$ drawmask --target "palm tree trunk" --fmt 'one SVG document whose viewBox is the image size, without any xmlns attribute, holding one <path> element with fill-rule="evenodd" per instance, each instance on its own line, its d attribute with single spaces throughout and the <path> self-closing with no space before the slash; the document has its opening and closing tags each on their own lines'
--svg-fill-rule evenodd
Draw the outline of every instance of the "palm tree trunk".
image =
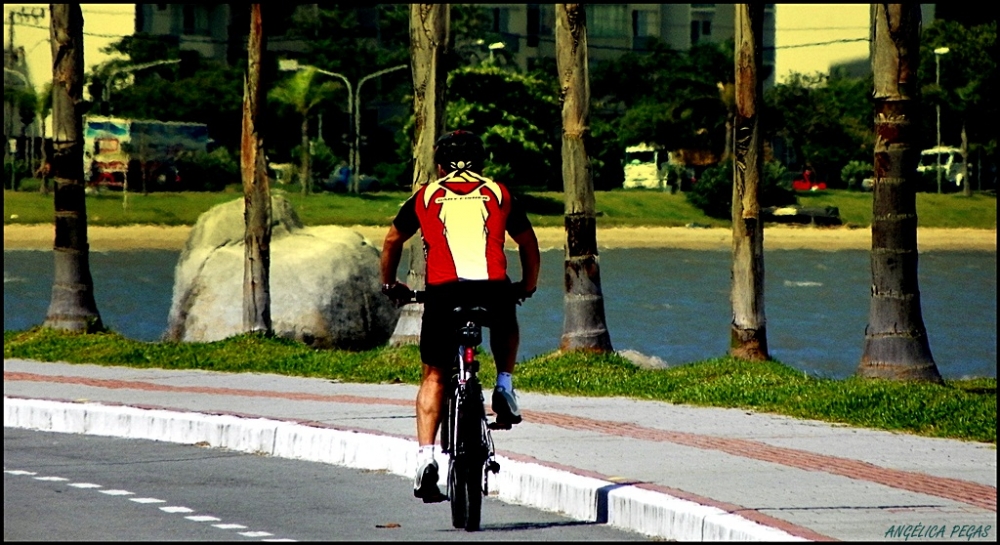
<svg viewBox="0 0 1000 545">
<path fill-rule="evenodd" d="M 41 182 L 39 188 L 39 192 L 44 195 L 49 194 L 49 182 L 51 174 L 50 162 L 48 154 L 45 135 L 47 131 L 45 117 L 40 115 L 41 123 L 41 131 L 42 135 L 41 142 L 41 164 L 39 170 L 40 178 Z"/>
<path fill-rule="evenodd" d="M 80 4 L 52 4 L 50 29 L 53 66 L 53 85 L 54 151 L 52 161 L 55 184 L 54 206 L 55 210 L 54 275 L 52 295 L 44 325 L 51 328 L 72 331 L 89 332 L 103 331 L 104 327 L 96 305 L 93 281 L 89 267 L 89 251 L 83 166 L 83 128 L 81 107 L 84 76 L 83 55 L 83 19 Z"/>
<path fill-rule="evenodd" d="M 411 67 L 414 89 L 414 103 L 415 121 L 413 153 L 413 174 L 412 191 L 416 192 L 421 186 L 437 179 L 437 170 L 433 157 L 434 142 L 444 131 L 446 76 L 445 60 L 450 44 L 450 9 L 448 4 L 410 4 Z M 419 343 L 423 307 L 421 303 L 404 306 L 390 341 L 391 346 Z M 424 288 L 426 280 L 426 268 L 421 237 L 413 237 L 408 244 L 409 266 L 406 283 L 411 289 L 420 290 Z"/>
<path fill-rule="evenodd" d="M 262 91 L 262 56 L 265 49 L 262 27 L 262 4 L 252 4 L 248 45 L 248 67 L 245 82 L 243 106 L 241 152 L 241 171 L 245 202 L 245 258 L 243 292 L 243 325 L 246 332 L 262 332 L 267 335 L 273 334 L 270 304 L 269 275 L 271 228 L 271 203 L 270 190 L 264 160 L 264 148 L 260 112 L 260 99 L 267 94 Z"/>
<path fill-rule="evenodd" d="M 872 4 L 872 20 L 875 127 L 872 242 L 871 257 L 872 285 L 869 320 L 865 333 L 864 349 L 857 372 L 859 376 L 906 380 L 942 381 L 932 356 L 922 317 L 918 284 L 917 220 L 915 192 L 917 177 L 919 123 L 917 119 L 919 83 L 917 75 L 921 16 L 919 4 Z"/>
<path fill-rule="evenodd" d="M 587 50 L 586 13 L 583 4 L 556 4 L 556 39 L 557 67 L 561 85 L 562 107 L 562 175 L 564 184 L 566 237 L 564 268 L 565 273 L 564 324 L 559 348 L 564 351 L 579 349 L 611 351 L 612 346 L 606 322 L 597 251 L 595 203 L 591 165 L 585 147 L 585 140 L 589 132 L 589 79 Z"/>
<path fill-rule="evenodd" d="M 961 169 L 962 175 L 963 195 L 967 197 L 972 197 L 971 181 L 969 177 L 968 160 L 968 141 L 965 121 L 963 120 L 961 132 L 961 155 L 963 160 Z"/>
<path fill-rule="evenodd" d="M 733 251 L 731 300 L 733 312 L 729 353 L 733 356 L 754 361 L 769 360 L 767 343 L 764 292 L 763 224 L 759 204 L 761 181 L 763 174 L 763 141 L 761 137 L 759 113 L 761 109 L 762 81 L 758 76 L 761 64 L 764 4 L 736 4 L 735 68 L 734 173 L 732 208 Z"/>
<path fill-rule="evenodd" d="M 304 114 L 302 118 L 301 127 L 301 142 L 300 165 L 300 178 L 302 186 L 301 188 L 302 196 L 307 195 L 310 176 L 310 156 L 308 132 L 308 114 Z"/>
</svg>

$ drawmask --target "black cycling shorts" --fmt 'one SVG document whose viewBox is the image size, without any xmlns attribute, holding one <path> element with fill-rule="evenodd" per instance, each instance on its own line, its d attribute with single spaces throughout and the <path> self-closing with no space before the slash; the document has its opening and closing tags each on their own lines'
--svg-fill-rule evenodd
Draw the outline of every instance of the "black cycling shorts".
<svg viewBox="0 0 1000 545">
<path fill-rule="evenodd" d="M 490 328 L 491 333 L 517 330 L 516 303 L 511 282 L 507 280 L 501 281 L 461 281 L 426 287 L 420 339 L 420 352 L 422 361 L 431 366 L 441 368 L 452 368 L 457 354 L 456 321 L 455 307 L 481 306 L 487 310 L 487 317 L 482 325 Z"/>
</svg>

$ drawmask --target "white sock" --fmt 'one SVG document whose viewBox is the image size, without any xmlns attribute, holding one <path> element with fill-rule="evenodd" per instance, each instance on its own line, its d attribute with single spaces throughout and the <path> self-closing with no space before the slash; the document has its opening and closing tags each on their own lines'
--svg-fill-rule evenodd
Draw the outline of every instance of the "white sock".
<svg viewBox="0 0 1000 545">
<path fill-rule="evenodd" d="M 418 462 L 422 462 L 434 459 L 434 453 L 435 445 L 424 445 L 418 447 Z"/>
<path fill-rule="evenodd" d="M 512 374 L 507 372 L 499 372 L 497 377 L 496 386 L 502 389 L 509 391 L 513 391 L 512 380 Z"/>
</svg>

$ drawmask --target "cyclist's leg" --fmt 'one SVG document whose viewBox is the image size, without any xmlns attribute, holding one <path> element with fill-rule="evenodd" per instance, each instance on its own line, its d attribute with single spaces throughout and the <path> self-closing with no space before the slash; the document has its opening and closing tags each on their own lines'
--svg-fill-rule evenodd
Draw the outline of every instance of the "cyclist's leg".
<svg viewBox="0 0 1000 545">
<path fill-rule="evenodd" d="M 514 372 L 520 337 L 514 300 L 510 294 L 509 285 L 496 290 L 496 295 L 491 302 L 490 311 L 490 346 L 496 365 L 498 381 L 492 397 L 492 408 L 497 417 L 497 423 L 503 425 L 520 423 L 522 419 L 512 383 L 501 379 L 501 373 L 507 373 L 511 379 Z"/>
<path fill-rule="evenodd" d="M 416 400 L 417 431 L 418 445 L 423 446 L 434 445 L 441 410 L 441 406 L 448 379 L 445 372 L 441 368 L 432 366 L 425 363 L 423 367 L 423 376 Z"/>
<path fill-rule="evenodd" d="M 441 350 L 447 337 L 438 325 L 440 321 L 435 316 L 436 306 L 429 301 L 425 306 L 423 322 L 421 328 L 420 350 L 423 363 L 423 376 L 416 400 L 417 435 L 419 448 L 418 455 L 417 472 L 414 483 L 414 495 L 428 501 L 440 501 L 444 499 L 437 486 L 439 470 L 433 455 L 435 442 L 445 390 L 448 380 L 447 365 L 440 364 L 449 361 L 450 352 Z"/>
</svg>

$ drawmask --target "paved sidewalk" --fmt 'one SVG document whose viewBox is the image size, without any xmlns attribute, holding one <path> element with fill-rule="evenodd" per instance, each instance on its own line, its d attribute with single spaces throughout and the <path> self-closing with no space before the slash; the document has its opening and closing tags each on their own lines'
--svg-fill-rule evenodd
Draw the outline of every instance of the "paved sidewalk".
<svg viewBox="0 0 1000 545">
<path fill-rule="evenodd" d="M 582 398 L 519 393 L 525 422 L 510 431 L 494 432 L 502 472 L 489 483 L 499 499 L 565 513 L 577 519 L 599 521 L 652 536 L 680 540 L 996 540 L 996 449 L 993 445 L 917 437 L 729 409 L 701 408 L 619 398 Z M 362 468 L 387 470 L 410 479 L 415 469 L 414 385 L 364 385 L 270 375 L 156 370 L 4 360 L 4 426 L 193 443 Z"/>
</svg>

